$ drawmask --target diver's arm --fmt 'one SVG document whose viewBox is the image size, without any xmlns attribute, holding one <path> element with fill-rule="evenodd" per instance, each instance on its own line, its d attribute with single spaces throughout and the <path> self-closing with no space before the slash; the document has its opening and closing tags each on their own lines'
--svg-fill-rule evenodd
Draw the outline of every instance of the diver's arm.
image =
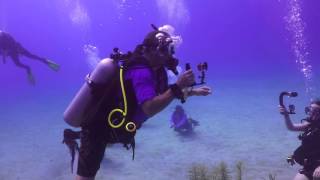
<svg viewBox="0 0 320 180">
<path fill-rule="evenodd" d="M 308 127 L 310 123 L 306 122 L 300 123 L 293 123 L 289 115 L 289 114 L 285 108 L 281 106 L 279 106 L 280 113 L 284 116 L 286 126 L 288 130 L 293 131 L 303 131 Z"/>
<path fill-rule="evenodd" d="M 294 131 L 303 131 L 308 127 L 310 123 L 306 122 L 300 123 L 292 123 L 291 119 L 290 118 L 289 114 L 288 114 L 284 115 L 284 116 L 286 127 L 289 129 L 287 130 Z"/>
<path fill-rule="evenodd" d="M 161 111 L 168 105 L 169 105 L 171 101 L 175 98 L 175 96 L 171 88 L 170 88 L 162 94 L 157 96 L 152 99 L 147 101 L 142 104 L 142 109 L 147 116 L 150 117 L 151 117 Z M 180 89 L 183 89 L 193 84 L 194 82 L 194 75 L 191 69 L 186 71 L 178 78 L 176 84 Z"/>
<path fill-rule="evenodd" d="M 188 88 L 185 90 L 186 94 L 186 96 L 206 96 L 212 93 L 211 88 L 207 86 L 200 86 L 202 87 L 188 89 Z"/>
<path fill-rule="evenodd" d="M 164 108 L 170 104 L 175 97 L 171 89 L 169 89 L 162 94 L 157 96 L 152 99 L 147 101 L 142 104 L 142 109 L 145 114 L 149 117 L 151 117 L 153 116 L 164 109 Z"/>
</svg>

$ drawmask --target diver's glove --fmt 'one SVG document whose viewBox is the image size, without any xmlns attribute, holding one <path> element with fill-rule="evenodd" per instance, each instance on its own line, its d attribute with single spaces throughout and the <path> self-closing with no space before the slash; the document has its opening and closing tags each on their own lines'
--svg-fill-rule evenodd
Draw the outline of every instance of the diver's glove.
<svg viewBox="0 0 320 180">
<path fill-rule="evenodd" d="M 47 59 L 46 60 L 47 65 L 52 69 L 52 70 L 57 71 L 60 69 L 60 66 L 52 61 L 51 61 Z"/>
</svg>

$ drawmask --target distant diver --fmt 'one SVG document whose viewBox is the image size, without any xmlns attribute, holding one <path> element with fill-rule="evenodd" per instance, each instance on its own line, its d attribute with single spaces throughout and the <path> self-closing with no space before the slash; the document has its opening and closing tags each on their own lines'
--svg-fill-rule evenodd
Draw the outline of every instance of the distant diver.
<svg viewBox="0 0 320 180">
<path fill-rule="evenodd" d="M 30 67 L 20 62 L 19 56 L 21 55 L 25 56 L 29 58 L 38 60 L 44 63 L 49 66 L 52 70 L 57 71 L 59 70 L 59 65 L 45 58 L 40 57 L 31 53 L 26 49 L 19 43 L 9 34 L 0 30 L 0 55 L 2 55 L 2 60 L 4 65 L 6 62 L 6 57 L 9 56 L 15 64 L 17 66 L 26 70 L 28 78 L 31 84 L 35 84 L 35 80 Z"/>
<path fill-rule="evenodd" d="M 175 110 L 172 115 L 170 120 L 171 126 L 169 127 L 174 128 L 174 130 L 180 133 L 188 133 L 192 132 L 195 126 L 199 126 L 199 122 L 191 118 L 188 118 L 182 106 L 181 105 L 177 105 L 175 108 Z"/>
<path fill-rule="evenodd" d="M 287 110 L 283 103 L 283 96 L 296 97 L 298 94 L 295 92 L 281 92 L 279 99 L 280 103 L 279 108 L 280 112 L 283 116 L 285 121 L 286 127 L 291 131 L 298 131 L 303 132 L 298 136 L 301 141 L 301 145 L 295 150 L 293 154 L 287 158 L 287 162 L 292 165 L 297 163 L 304 167 L 299 171 L 294 178 L 294 180 L 305 180 L 320 179 L 320 126 L 320 100 L 316 100 L 311 102 L 309 106 L 305 108 L 306 118 L 301 120 L 301 123 L 293 123 L 289 115 L 290 114 L 295 114 L 295 105 L 289 105 L 289 109 Z"/>
</svg>

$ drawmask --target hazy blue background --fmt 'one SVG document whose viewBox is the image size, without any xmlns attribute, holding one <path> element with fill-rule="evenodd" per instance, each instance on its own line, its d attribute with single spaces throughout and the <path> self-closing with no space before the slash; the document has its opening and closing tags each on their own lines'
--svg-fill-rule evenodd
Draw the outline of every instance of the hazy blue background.
<svg viewBox="0 0 320 180">
<path fill-rule="evenodd" d="M 62 66 L 60 72 L 54 72 L 44 65 L 31 59 L 21 58 L 23 62 L 31 66 L 36 79 L 36 86 L 30 86 L 24 71 L 14 66 L 9 59 L 6 64 L 0 63 L 0 162 L 0 179 L 31 179 L 44 177 L 48 174 L 54 179 L 69 179 L 73 176 L 68 172 L 69 162 L 67 151 L 60 143 L 63 128 L 67 127 L 62 118 L 62 113 L 82 83 L 85 76 L 91 69 L 82 46 L 90 44 L 98 48 L 100 57 L 107 57 L 115 46 L 124 51 L 132 50 L 150 30 L 151 22 L 157 25 L 172 24 L 176 29 L 176 34 L 181 35 L 184 43 L 176 50 L 183 67 L 186 62 L 191 62 L 194 68 L 198 62 L 207 61 L 209 65 L 208 85 L 213 88 L 213 95 L 208 98 L 193 98 L 185 104 L 186 111 L 201 122 L 201 126 L 196 129 L 200 140 L 194 139 L 189 143 L 176 139 L 176 135 L 168 126 L 167 120 L 172 111 L 173 104 L 160 115 L 153 118 L 158 120 L 147 122 L 145 130 L 142 129 L 137 138 L 138 147 L 137 158 L 133 164 L 130 160 L 129 153 L 121 151 L 120 156 L 127 154 L 127 159 L 113 159 L 114 164 L 103 166 L 107 172 L 99 177 L 120 179 L 126 174 L 129 179 L 138 179 L 142 177 L 149 179 L 166 179 L 181 167 L 178 179 L 183 179 L 187 172 L 187 168 L 192 162 L 211 160 L 208 164 L 213 164 L 223 160 L 229 161 L 244 160 L 251 166 L 256 165 L 248 173 L 252 180 L 265 177 L 268 172 L 276 172 L 281 179 L 290 179 L 298 167 L 292 168 L 285 164 L 285 156 L 291 153 L 298 144 L 295 133 L 287 132 L 277 110 L 277 97 L 281 90 L 297 90 L 301 95 L 294 100 L 300 113 L 298 120 L 302 116 L 302 108 L 310 100 L 305 91 L 304 77 L 292 51 L 293 40 L 285 20 L 289 10 L 289 0 L 214 0 L 189 1 L 185 0 L 152 0 L 148 1 L 118 0 L 99 1 L 67 0 L 44 1 L 40 0 L 0 0 L 0 29 L 8 32 L 25 47 L 34 53 L 49 58 Z M 318 0 L 301 1 L 302 16 L 305 26 L 304 36 L 307 42 L 308 62 L 312 67 L 315 94 L 319 94 L 320 52 L 320 15 L 318 11 L 320 4 Z M 162 165 L 164 159 L 151 153 L 156 151 L 164 156 L 170 153 L 170 165 Z M 141 165 L 150 161 L 159 163 L 146 175 L 145 166 Z M 194 146 L 201 147 L 191 159 L 187 149 L 194 150 Z M 158 146 L 164 143 L 171 144 L 169 153 Z M 207 145 L 215 138 L 213 150 L 208 152 Z M 141 168 L 142 173 L 134 172 L 135 168 Z M 39 168 L 34 170 L 30 169 L 31 164 Z M 49 161 L 48 154 L 52 154 L 53 158 Z M 259 157 L 264 158 L 260 164 Z M 10 153 L 14 148 L 16 153 Z"/>
</svg>

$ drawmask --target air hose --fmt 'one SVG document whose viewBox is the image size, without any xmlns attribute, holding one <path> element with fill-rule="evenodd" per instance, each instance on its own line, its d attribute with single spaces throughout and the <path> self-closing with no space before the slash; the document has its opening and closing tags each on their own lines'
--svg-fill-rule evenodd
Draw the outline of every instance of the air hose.
<svg viewBox="0 0 320 180">
<path fill-rule="evenodd" d="M 112 110 L 108 115 L 108 121 L 109 125 L 113 128 L 119 128 L 124 125 L 125 121 L 126 123 L 127 109 L 127 99 L 125 90 L 124 86 L 123 77 L 123 66 L 120 66 L 120 81 L 121 89 L 123 97 L 124 105 L 124 110 L 119 108 L 115 109 Z M 121 114 L 122 119 L 119 124 L 114 124 L 112 121 L 112 115 L 113 117 L 114 113 L 118 113 L 117 112 Z M 128 122 L 125 126 L 126 130 L 129 132 L 133 132 L 136 130 L 136 126 L 134 122 Z"/>
</svg>

